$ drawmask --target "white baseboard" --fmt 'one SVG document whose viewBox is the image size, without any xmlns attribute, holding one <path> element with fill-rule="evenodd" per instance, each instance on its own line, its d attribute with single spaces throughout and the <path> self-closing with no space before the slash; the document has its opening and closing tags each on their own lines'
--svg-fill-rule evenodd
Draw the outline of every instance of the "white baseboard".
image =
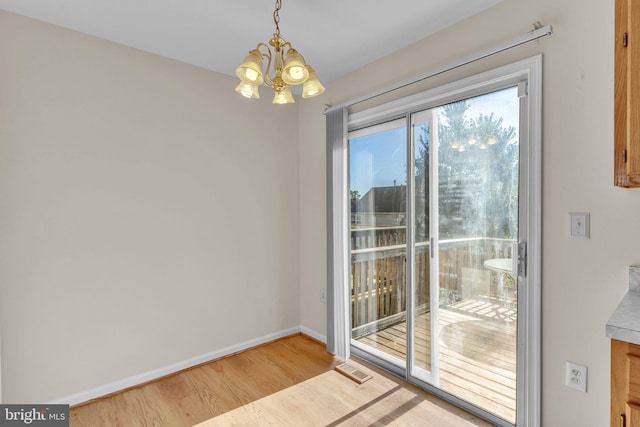
<svg viewBox="0 0 640 427">
<path fill-rule="evenodd" d="M 49 402 L 49 404 L 63 404 L 76 405 L 133 387 L 137 386 L 144 383 L 205 363 L 281 338 L 301 332 L 314 338 L 321 341 L 326 342 L 326 339 L 314 331 L 301 326 L 283 330 L 215 351 L 180 362 L 131 377 L 110 383 L 105 385 Z"/>
<path fill-rule="evenodd" d="M 320 334 L 315 331 L 304 326 L 300 326 L 300 332 L 313 338 L 316 340 L 326 344 L 327 341 L 326 336 Z"/>
</svg>

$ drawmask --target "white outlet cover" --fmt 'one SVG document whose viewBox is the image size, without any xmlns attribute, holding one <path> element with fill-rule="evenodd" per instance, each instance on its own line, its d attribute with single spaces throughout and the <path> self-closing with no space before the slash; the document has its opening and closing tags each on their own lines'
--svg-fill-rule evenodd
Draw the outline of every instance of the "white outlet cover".
<svg viewBox="0 0 640 427">
<path fill-rule="evenodd" d="M 566 373 L 565 384 L 566 386 L 577 390 L 586 393 L 587 389 L 587 367 L 573 362 L 567 361 L 566 364 Z"/>
</svg>

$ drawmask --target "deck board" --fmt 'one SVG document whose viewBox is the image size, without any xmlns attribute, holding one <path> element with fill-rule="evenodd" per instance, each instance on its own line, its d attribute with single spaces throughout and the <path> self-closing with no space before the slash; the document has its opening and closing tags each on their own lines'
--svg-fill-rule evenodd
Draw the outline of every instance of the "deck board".
<svg viewBox="0 0 640 427">
<path fill-rule="evenodd" d="M 486 301 L 464 300 L 447 309 L 441 308 L 439 312 L 440 376 L 440 388 L 511 422 L 515 422 L 516 408 L 516 360 L 517 352 L 516 329 L 516 311 L 512 308 L 506 308 Z M 402 322 L 365 336 L 357 338 L 358 342 L 368 345 L 402 360 L 406 359 L 406 322 Z M 430 317 L 428 312 L 417 317 L 415 323 L 416 365 L 430 370 L 431 361 L 428 353 L 431 347 Z"/>
</svg>

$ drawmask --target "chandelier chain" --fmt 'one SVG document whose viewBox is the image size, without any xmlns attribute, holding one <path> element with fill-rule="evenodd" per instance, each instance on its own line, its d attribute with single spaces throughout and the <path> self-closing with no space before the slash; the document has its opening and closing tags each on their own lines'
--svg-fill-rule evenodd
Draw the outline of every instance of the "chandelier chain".
<svg viewBox="0 0 640 427">
<path fill-rule="evenodd" d="M 280 19 L 279 12 L 282 6 L 282 0 L 276 0 L 275 5 L 275 9 L 273 14 L 275 26 L 276 26 L 276 33 L 275 31 L 274 35 L 276 38 L 280 38 L 280 32 L 279 23 Z"/>
</svg>

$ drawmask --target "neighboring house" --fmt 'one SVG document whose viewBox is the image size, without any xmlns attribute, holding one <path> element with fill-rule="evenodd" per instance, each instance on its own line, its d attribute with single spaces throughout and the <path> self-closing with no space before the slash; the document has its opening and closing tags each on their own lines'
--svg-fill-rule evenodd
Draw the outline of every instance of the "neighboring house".
<svg viewBox="0 0 640 427">
<path fill-rule="evenodd" d="M 351 221 L 353 225 L 366 226 L 380 226 L 384 227 L 391 226 L 404 225 L 406 218 L 406 185 L 400 186 L 372 187 L 364 196 L 352 203 Z"/>
</svg>

